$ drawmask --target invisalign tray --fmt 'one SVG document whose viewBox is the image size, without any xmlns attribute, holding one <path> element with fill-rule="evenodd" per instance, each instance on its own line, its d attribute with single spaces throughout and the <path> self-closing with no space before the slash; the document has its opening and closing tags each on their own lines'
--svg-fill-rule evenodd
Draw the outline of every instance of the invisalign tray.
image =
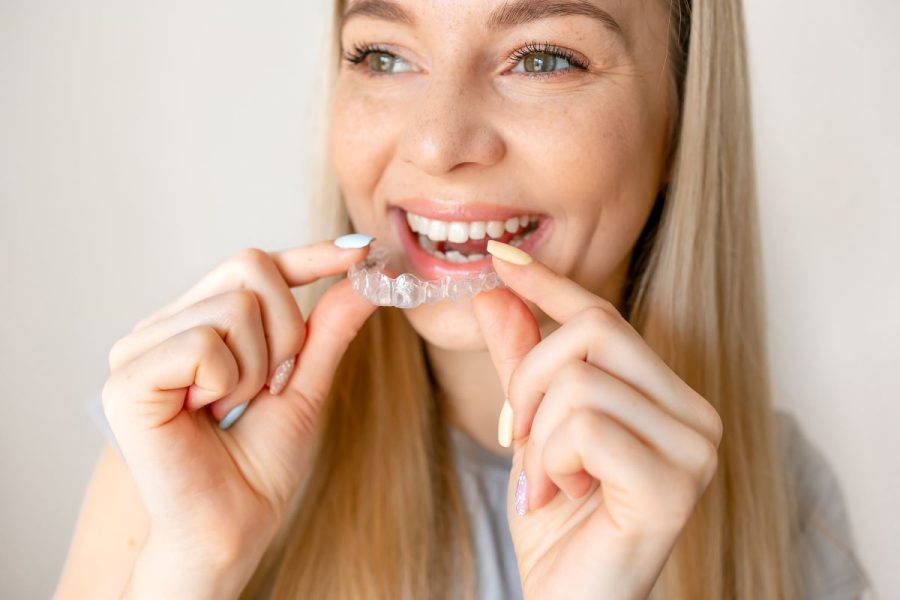
<svg viewBox="0 0 900 600">
<path fill-rule="evenodd" d="M 389 250 L 380 247 L 371 249 L 366 259 L 351 266 L 347 274 L 355 291 L 374 304 L 381 306 L 391 306 L 403 309 L 412 308 L 424 303 L 435 303 L 445 299 L 460 300 L 472 298 L 482 291 L 507 287 L 490 267 L 479 272 L 457 277 L 448 275 L 436 280 L 424 281 L 410 273 L 405 273 L 393 278 L 383 272 L 390 256 Z"/>
</svg>

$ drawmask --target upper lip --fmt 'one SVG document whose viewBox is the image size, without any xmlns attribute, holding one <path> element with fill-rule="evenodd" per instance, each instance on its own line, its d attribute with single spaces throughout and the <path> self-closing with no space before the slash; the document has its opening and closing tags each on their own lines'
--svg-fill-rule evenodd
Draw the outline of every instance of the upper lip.
<svg viewBox="0 0 900 600">
<path fill-rule="evenodd" d="M 389 204 L 410 212 L 432 219 L 446 221 L 504 221 L 515 216 L 536 214 L 543 216 L 541 213 L 530 211 L 526 209 L 509 207 L 498 204 L 482 202 L 467 202 L 453 201 L 425 198 L 406 198 L 390 202 Z"/>
</svg>

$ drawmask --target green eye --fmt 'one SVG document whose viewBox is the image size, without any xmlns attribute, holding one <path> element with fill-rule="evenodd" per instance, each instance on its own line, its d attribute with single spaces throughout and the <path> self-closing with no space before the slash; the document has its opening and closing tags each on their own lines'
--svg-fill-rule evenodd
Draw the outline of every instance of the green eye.
<svg viewBox="0 0 900 600">
<path fill-rule="evenodd" d="M 368 57 L 369 69 L 376 72 L 391 72 L 396 57 L 383 52 L 371 52 Z"/>
<path fill-rule="evenodd" d="M 531 73 L 537 73 L 550 72 L 560 70 L 566 70 L 570 65 L 568 60 L 560 56 L 547 52 L 530 52 L 523 58 L 514 70 L 515 71 Z"/>
<path fill-rule="evenodd" d="M 556 68 L 557 62 L 565 62 L 565 60 L 548 53 L 534 53 L 525 58 L 525 70 L 532 72 L 547 72 L 554 71 Z"/>
<path fill-rule="evenodd" d="M 368 52 L 365 58 L 368 66 L 369 71 L 379 74 L 391 74 L 411 71 L 414 70 L 410 64 L 400 57 L 388 52 L 373 50 Z"/>
</svg>

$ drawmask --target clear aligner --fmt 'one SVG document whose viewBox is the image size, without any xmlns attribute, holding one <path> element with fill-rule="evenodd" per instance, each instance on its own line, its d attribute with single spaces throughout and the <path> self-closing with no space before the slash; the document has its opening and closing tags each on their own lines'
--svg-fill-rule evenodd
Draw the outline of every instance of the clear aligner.
<svg viewBox="0 0 900 600">
<path fill-rule="evenodd" d="M 374 304 L 381 306 L 391 306 L 403 309 L 412 308 L 424 303 L 435 303 L 445 299 L 460 300 L 472 298 L 482 291 L 507 287 L 490 267 L 479 272 L 457 277 L 447 275 L 437 280 L 425 281 L 410 273 L 405 273 L 393 278 L 384 273 L 384 268 L 390 256 L 389 251 L 385 248 L 372 248 L 365 260 L 351 266 L 348 272 L 348 276 L 355 291 Z"/>
</svg>

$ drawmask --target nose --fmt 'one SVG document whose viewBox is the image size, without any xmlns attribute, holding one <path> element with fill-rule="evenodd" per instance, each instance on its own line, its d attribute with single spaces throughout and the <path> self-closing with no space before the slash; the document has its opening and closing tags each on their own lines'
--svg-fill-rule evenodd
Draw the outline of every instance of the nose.
<svg viewBox="0 0 900 600">
<path fill-rule="evenodd" d="M 401 158 L 433 176 L 445 175 L 465 165 L 491 166 L 498 163 L 506 153 L 505 143 L 499 133 L 491 124 L 486 93 L 470 80 L 454 77 L 438 77 L 431 74 L 432 79 L 424 89 L 418 106 L 411 114 L 399 148 Z"/>
</svg>

